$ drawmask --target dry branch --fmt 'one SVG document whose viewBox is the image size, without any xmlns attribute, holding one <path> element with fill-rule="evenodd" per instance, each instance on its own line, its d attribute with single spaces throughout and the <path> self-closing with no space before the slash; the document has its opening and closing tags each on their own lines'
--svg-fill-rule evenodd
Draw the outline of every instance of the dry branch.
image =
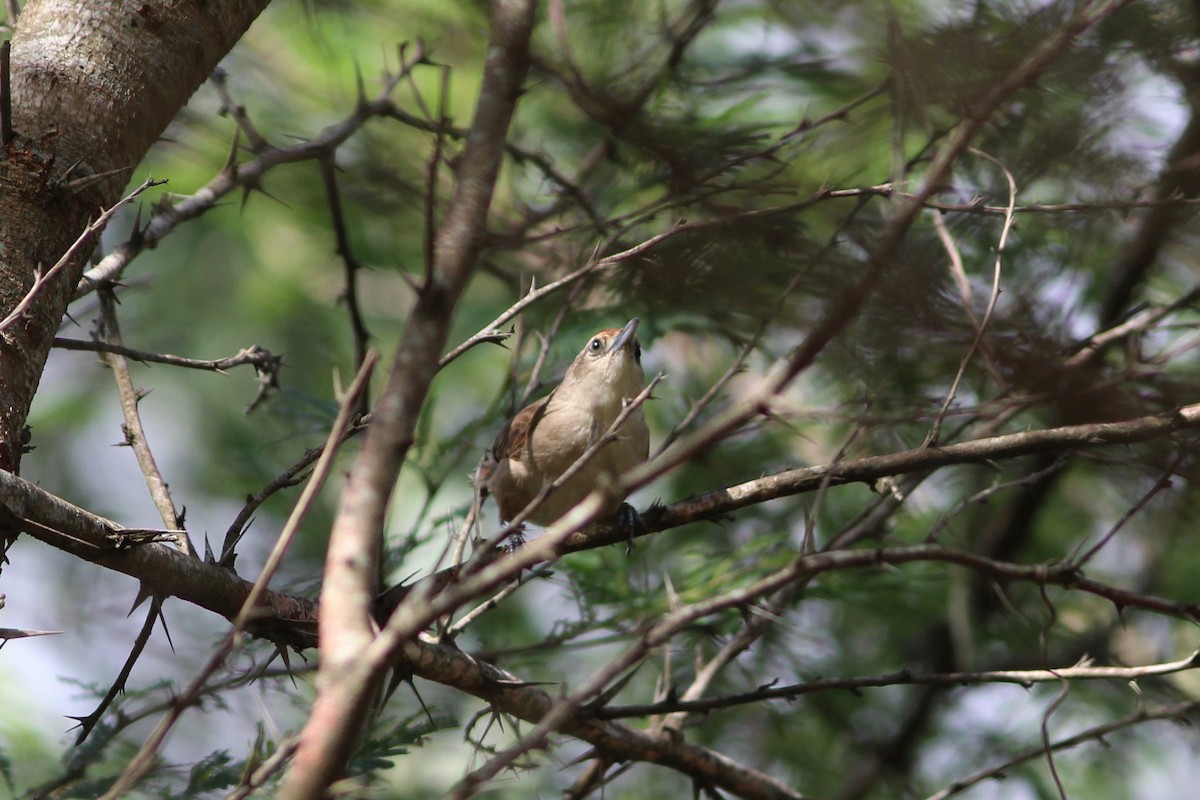
<svg viewBox="0 0 1200 800">
<path fill-rule="evenodd" d="M 472 130 L 457 171 L 458 184 L 439 231 L 427 279 L 420 288 L 361 451 L 353 465 L 330 536 L 321 601 L 321 666 L 318 697 L 301 737 L 296 756 L 279 793 L 284 800 L 305 800 L 323 793 L 346 767 L 369 715 L 369 709 L 387 666 L 361 657 L 375 637 L 371 612 L 376 594 L 382 537 L 388 504 L 448 336 L 451 314 L 474 268 L 486 228 L 486 221 L 509 127 L 528 66 L 528 50 L 536 4 L 531 0 L 497 0 L 493 6 L 492 28 Z"/>
</svg>

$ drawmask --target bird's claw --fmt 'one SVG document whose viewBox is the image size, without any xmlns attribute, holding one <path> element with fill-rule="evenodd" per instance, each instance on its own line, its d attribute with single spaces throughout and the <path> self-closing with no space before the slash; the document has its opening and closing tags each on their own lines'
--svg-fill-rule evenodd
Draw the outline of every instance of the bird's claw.
<svg viewBox="0 0 1200 800">
<path fill-rule="evenodd" d="M 509 534 L 504 540 L 501 546 L 504 553 L 507 554 L 514 552 L 525 544 L 524 532 L 525 528 L 523 523 L 513 527 Z"/>
<path fill-rule="evenodd" d="M 649 532 L 648 528 L 641 514 L 629 503 L 622 503 L 615 516 L 615 523 L 621 530 L 625 531 L 628 537 L 627 546 L 627 555 L 632 552 L 636 536 Z"/>
</svg>

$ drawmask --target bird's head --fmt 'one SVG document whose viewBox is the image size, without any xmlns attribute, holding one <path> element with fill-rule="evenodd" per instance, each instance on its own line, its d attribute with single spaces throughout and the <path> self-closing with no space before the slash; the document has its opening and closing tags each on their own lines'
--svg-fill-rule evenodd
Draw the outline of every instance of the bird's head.
<svg viewBox="0 0 1200 800">
<path fill-rule="evenodd" d="M 635 396 L 644 386 L 644 375 L 641 363 L 641 347 L 636 336 L 639 319 L 634 317 L 623 328 L 602 330 L 593 335 L 569 367 L 563 381 L 563 386 L 593 392 L 607 399 L 611 393 L 618 400 Z"/>
</svg>

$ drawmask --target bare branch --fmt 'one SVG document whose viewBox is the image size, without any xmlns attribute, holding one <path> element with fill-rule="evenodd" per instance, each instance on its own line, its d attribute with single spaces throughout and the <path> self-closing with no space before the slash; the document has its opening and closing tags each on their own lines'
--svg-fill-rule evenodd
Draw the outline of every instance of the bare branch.
<svg viewBox="0 0 1200 800">
<path fill-rule="evenodd" d="M 1100 423 L 1029 431 L 955 443 L 933 448 L 919 448 L 886 455 L 850 459 L 834 467 L 818 466 L 789 470 L 695 496 L 671 505 L 646 511 L 643 515 L 648 533 L 699 520 L 717 518 L 743 507 L 782 497 L 816 490 L 831 472 L 832 485 L 861 482 L 873 485 L 879 479 L 901 474 L 917 473 L 963 463 L 983 463 L 1041 453 L 1055 453 L 1146 441 L 1200 426 L 1200 404 L 1193 404 L 1172 412 L 1112 423 Z M 569 551 L 616 543 L 622 539 L 610 528 L 602 527 L 587 534 L 575 534 L 562 545 Z M 627 486 L 642 486 L 657 477 L 661 467 L 652 462 L 627 475 Z"/>
<path fill-rule="evenodd" d="M 981 344 L 999 297 L 1002 257 L 1014 219 L 1012 210 L 1015 206 L 1017 190 L 1015 179 L 1010 171 L 994 158 L 979 151 L 973 151 L 1000 168 L 1003 172 L 1008 183 L 1009 193 L 1008 209 L 995 250 L 992 287 L 983 317 L 976 326 L 976 333 L 966 353 L 963 357 L 944 401 L 938 412 L 924 442 L 925 447 L 938 443 L 944 418 L 955 398 L 968 365 Z M 968 314 L 970 299 L 969 284 L 960 279 L 965 289 L 964 300 L 968 305 Z M 959 259 L 957 273 L 961 273 L 961 261 Z"/>
<path fill-rule="evenodd" d="M 54 347 L 65 350 L 120 355 L 142 363 L 159 363 L 183 368 L 217 372 L 222 372 L 240 366 L 249 365 L 260 371 L 268 372 L 277 370 L 283 359 L 256 345 L 244 348 L 234 355 L 218 359 L 197 359 L 136 349 L 107 342 L 89 341 L 60 337 L 54 339 Z"/>
<path fill-rule="evenodd" d="M 1025 670 L 988 670 L 982 671 L 920 674 L 905 670 L 873 676 L 840 678 L 821 678 L 784 686 L 765 686 L 739 694 L 695 700 L 674 699 L 640 705 L 610 706 L 596 710 L 598 719 L 616 719 L 677 712 L 704 713 L 774 699 L 793 699 L 808 694 L 829 691 L 851 691 L 900 685 L 926 685 L 952 687 L 992 684 L 1015 684 L 1028 688 L 1035 684 L 1071 680 L 1093 681 L 1098 680 L 1135 681 L 1150 677 L 1159 677 L 1200 668 L 1200 657 L 1194 652 L 1185 658 L 1175 661 L 1132 667 L 1095 667 L 1087 663 L 1064 668 Z"/>
<path fill-rule="evenodd" d="M 161 544 L 149 543 L 128 547 L 119 546 L 122 536 L 132 530 L 76 506 L 7 471 L 0 470 L 0 506 L 17 518 L 30 536 L 85 560 L 138 579 L 159 595 L 177 597 L 232 620 L 240 611 L 252 585 L 230 571 L 207 564 Z M 312 645 L 312 624 L 316 617 L 314 604 L 310 601 L 270 592 L 263 595 L 252 631 L 256 635 L 307 647 Z"/>
<path fill-rule="evenodd" d="M 873 485 L 881 479 L 904 474 L 919 474 L 958 464 L 991 462 L 1034 454 L 1062 452 L 1147 441 L 1200 426 L 1200 403 L 1173 412 L 1114 423 L 1101 423 L 1022 432 L 928 448 L 919 448 L 886 455 L 849 459 L 838 464 L 793 469 L 694 496 L 669 505 L 649 508 L 641 514 L 644 524 L 635 535 L 646 535 L 698 521 L 720 518 L 739 509 L 778 498 L 819 490 L 826 481 L 830 487 L 859 482 Z M 599 524 L 585 531 L 600 504 L 588 499 L 539 537 L 505 558 L 505 563 L 486 575 L 476 574 L 479 593 L 493 590 L 521 571 L 569 553 L 625 542 L 629 533 L 618 526 Z M 443 571 L 408 586 L 392 588 L 380 595 L 379 608 L 387 614 L 414 590 L 438 592 L 458 578 L 458 569 Z M 644 470 L 641 466 L 621 478 L 619 492 L 633 485 L 631 476 Z M 1190 610 L 1179 614 L 1190 617 Z"/>
<path fill-rule="evenodd" d="M 76 718 L 79 724 L 80 730 L 75 742 L 77 747 L 84 742 L 100 721 L 104 714 L 115 699 L 126 690 L 128 677 L 149 640 L 156 622 L 160 619 L 163 600 L 161 596 L 151 597 L 144 622 L 118 675 L 94 710 L 86 716 Z"/>
<path fill-rule="evenodd" d="M 355 370 L 362 366 L 367 356 L 370 333 L 363 318 L 358 297 L 358 279 L 362 266 L 354 255 L 350 243 L 336 175 L 336 166 L 332 156 L 319 160 L 320 170 L 335 236 L 336 251 L 343 261 L 345 280 L 342 298 L 345 303 L 350 324 L 355 353 Z M 357 410 L 360 415 L 367 413 L 369 401 L 369 389 L 362 392 L 360 406 Z"/>
<path fill-rule="evenodd" d="M 238 127 L 249 143 L 250 152 L 257 154 L 262 152 L 269 147 L 269 143 L 258 131 L 251 120 L 244 106 L 234 100 L 228 85 L 228 73 L 219 65 L 211 74 L 210 80 L 216 89 L 221 101 L 220 115 L 229 116 L 235 121 Z"/>
<path fill-rule="evenodd" d="M 198 558 L 197 553 L 184 527 L 182 516 L 178 513 L 167 484 L 158 467 L 146 436 L 138 407 L 143 395 L 133 384 L 124 356 L 111 352 L 105 354 L 105 359 L 113 373 L 117 385 L 124 421 L 123 429 L 126 444 L 132 448 L 152 499 L 166 528 L 177 532 L 177 544 L 189 557 Z M 100 306 L 104 333 L 110 345 L 122 348 L 121 334 L 115 308 L 116 298 L 111 288 L 104 288 L 100 294 Z"/>
</svg>

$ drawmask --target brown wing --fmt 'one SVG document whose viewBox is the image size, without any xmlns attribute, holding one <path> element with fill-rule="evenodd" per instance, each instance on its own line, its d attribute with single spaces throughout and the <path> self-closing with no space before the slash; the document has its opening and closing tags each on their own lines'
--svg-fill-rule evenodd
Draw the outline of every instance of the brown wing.
<svg viewBox="0 0 1200 800">
<path fill-rule="evenodd" d="M 500 432 L 493 444 L 492 451 L 497 460 L 509 458 L 519 458 L 522 451 L 526 448 L 530 434 L 544 415 L 551 394 L 527 406 L 512 418 Z"/>
</svg>

